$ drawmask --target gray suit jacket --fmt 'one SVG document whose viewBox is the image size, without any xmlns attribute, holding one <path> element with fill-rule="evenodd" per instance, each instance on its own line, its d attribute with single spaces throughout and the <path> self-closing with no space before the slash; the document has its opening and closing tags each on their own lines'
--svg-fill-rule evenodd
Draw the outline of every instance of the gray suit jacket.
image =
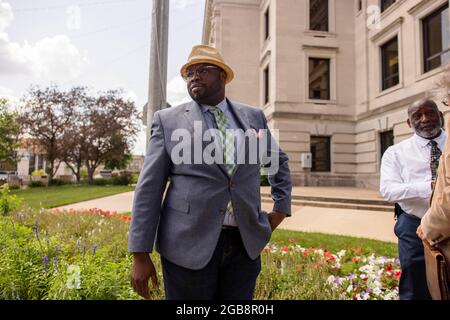
<svg viewBox="0 0 450 320">
<path fill-rule="evenodd" d="M 173 132 L 178 129 L 187 129 L 194 135 L 194 120 L 202 124 L 203 133 L 207 127 L 199 106 L 195 101 L 178 106 L 161 110 L 154 114 L 149 149 L 136 187 L 128 242 L 129 252 L 152 252 L 155 242 L 157 251 L 168 260 L 180 266 L 196 270 L 203 268 L 211 258 L 219 238 L 228 201 L 231 195 L 234 213 L 245 248 L 251 259 L 257 258 L 271 237 L 271 228 L 266 212 L 261 212 L 260 181 L 260 164 L 238 164 L 231 178 L 227 174 L 224 166 L 219 164 L 175 164 L 171 158 L 172 151 L 178 142 L 171 139 Z M 279 149 L 278 145 L 271 145 L 269 151 L 279 159 L 279 172 L 269 177 L 274 203 L 274 210 L 291 215 L 291 182 L 287 155 Z M 267 123 L 263 113 L 260 109 L 228 101 L 230 108 L 244 131 L 251 129 L 267 129 Z M 207 145 L 203 142 L 202 149 Z M 165 191 L 168 180 L 169 184 Z"/>
</svg>

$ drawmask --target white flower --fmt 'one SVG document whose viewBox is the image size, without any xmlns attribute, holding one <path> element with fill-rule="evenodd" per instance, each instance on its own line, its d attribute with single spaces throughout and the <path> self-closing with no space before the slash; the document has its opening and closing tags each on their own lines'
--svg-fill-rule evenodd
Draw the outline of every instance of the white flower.
<svg viewBox="0 0 450 320">
<path fill-rule="evenodd" d="M 327 282 L 330 283 L 334 283 L 335 279 L 335 276 L 331 275 L 327 278 Z"/>
<path fill-rule="evenodd" d="M 344 256 L 345 256 L 346 252 L 346 250 L 340 250 L 337 254 L 338 257 L 340 258 Z"/>
<path fill-rule="evenodd" d="M 80 276 L 81 272 L 81 268 L 77 265 L 69 265 L 67 271 L 67 280 L 66 285 L 68 289 L 80 289 L 81 287 L 81 280 Z"/>
<path fill-rule="evenodd" d="M 382 291 L 379 287 L 375 287 L 373 290 L 373 293 L 376 295 L 381 295 Z"/>
<path fill-rule="evenodd" d="M 346 292 L 348 292 L 349 293 L 353 291 L 353 285 L 351 284 L 347 287 Z"/>
</svg>

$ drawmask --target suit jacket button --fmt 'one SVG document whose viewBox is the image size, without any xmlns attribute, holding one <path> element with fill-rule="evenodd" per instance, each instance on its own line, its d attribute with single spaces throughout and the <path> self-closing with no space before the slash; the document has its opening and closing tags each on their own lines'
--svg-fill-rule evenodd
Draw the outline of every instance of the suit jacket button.
<svg viewBox="0 0 450 320">
<path fill-rule="evenodd" d="M 230 182 L 229 185 L 231 188 L 234 188 L 234 183 L 232 182 Z"/>
<path fill-rule="evenodd" d="M 219 210 L 220 214 L 225 214 L 226 210 L 225 212 L 225 209 L 222 208 Z"/>
</svg>

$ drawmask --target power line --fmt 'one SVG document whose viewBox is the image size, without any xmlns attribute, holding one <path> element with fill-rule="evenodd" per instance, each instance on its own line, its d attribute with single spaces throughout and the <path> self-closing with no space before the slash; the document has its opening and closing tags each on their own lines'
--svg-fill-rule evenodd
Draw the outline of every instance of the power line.
<svg viewBox="0 0 450 320">
<path fill-rule="evenodd" d="M 51 10 L 60 9 L 64 9 L 69 7 L 69 5 L 55 5 L 57 6 L 38 7 L 24 8 L 20 8 L 16 9 L 12 8 L 14 14 L 15 13 L 22 13 L 40 11 Z M 72 4 L 72 5 L 81 7 L 96 6 L 101 5 L 116 4 L 131 3 L 129 2 L 143 1 L 141 0 L 111 0 L 107 1 L 101 1 L 86 3 L 80 3 Z"/>
<path fill-rule="evenodd" d="M 72 39 L 76 39 L 86 37 L 95 34 L 120 28 L 139 23 L 140 22 L 144 21 L 148 21 L 150 20 L 150 16 L 146 16 L 123 24 L 114 25 L 95 30 L 85 33 L 77 35 L 71 36 Z"/>
</svg>

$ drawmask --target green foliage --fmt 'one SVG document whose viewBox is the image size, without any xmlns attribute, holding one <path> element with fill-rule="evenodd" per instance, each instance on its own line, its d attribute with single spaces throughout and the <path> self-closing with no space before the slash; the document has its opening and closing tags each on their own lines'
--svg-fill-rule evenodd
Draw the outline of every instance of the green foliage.
<svg viewBox="0 0 450 320">
<path fill-rule="evenodd" d="M 74 184 L 70 181 L 68 181 L 60 179 L 53 179 L 49 182 L 49 186 L 58 186 L 69 185 Z"/>
<path fill-rule="evenodd" d="M 282 245 L 286 243 L 286 239 L 290 239 L 306 248 L 313 247 L 319 248 L 333 252 L 336 252 L 340 250 L 346 250 L 356 255 L 369 255 L 373 253 L 377 255 L 393 257 L 397 256 L 398 252 L 397 243 L 386 242 L 362 238 L 359 238 L 347 236 L 330 236 L 329 234 L 317 233 L 301 232 L 277 229 L 272 235 L 270 243 Z"/>
<path fill-rule="evenodd" d="M 125 192 L 132 191 L 134 187 L 124 186 L 92 186 L 77 184 L 72 185 L 56 186 L 47 187 L 46 189 L 40 188 L 31 188 L 18 190 L 11 192 L 19 197 L 24 199 L 24 204 L 34 208 L 52 208 L 79 202 L 108 196 Z"/>
<path fill-rule="evenodd" d="M 37 188 L 46 187 L 46 184 L 44 182 L 40 181 L 30 181 L 29 186 L 31 188 Z"/>
<path fill-rule="evenodd" d="M 339 295 L 335 292 L 331 291 L 327 285 L 327 278 L 329 274 L 326 268 L 301 257 L 297 256 L 282 256 L 278 254 L 267 252 L 262 253 L 262 271 L 258 279 L 255 291 L 255 300 L 262 300 L 339 300 Z"/>
<path fill-rule="evenodd" d="M 14 163 L 17 161 L 17 156 L 15 152 L 19 146 L 19 142 L 18 137 L 21 132 L 21 128 L 18 121 L 18 114 L 15 112 L 9 112 L 7 108 L 8 102 L 5 98 L 0 98 L 0 160 L 9 162 Z"/>
<path fill-rule="evenodd" d="M 131 172 L 122 172 L 117 176 L 113 176 L 112 179 L 112 184 L 115 185 L 131 185 L 133 180 Z"/>
<path fill-rule="evenodd" d="M 88 299 L 105 300 L 128 299 L 141 299 L 132 289 L 129 282 L 129 277 L 132 259 L 127 250 L 127 236 L 129 229 L 129 223 L 122 215 L 98 210 L 92 210 L 85 212 L 69 212 L 38 210 L 21 210 L 7 216 L 0 216 L 0 299 L 52 299 L 81 300 Z M 254 299 L 273 299 L 320 300 L 345 299 L 341 292 L 333 291 L 327 283 L 327 279 L 331 274 L 337 276 L 337 272 L 346 273 L 354 269 L 355 265 L 352 261 L 340 270 L 330 270 L 330 266 L 313 259 L 311 255 L 294 253 L 287 246 L 278 250 L 264 250 L 261 256 L 262 270 L 257 282 Z M 152 299 L 164 299 L 164 289 L 161 280 L 160 288 L 152 292 Z M 160 261 L 157 254 L 151 254 L 160 280 L 162 276 Z M 348 239 L 346 237 L 321 235 L 320 239 L 327 243 L 336 238 Z M 277 231 L 278 235 L 274 237 L 281 242 L 282 231 Z M 342 263 L 347 263 L 348 257 L 342 257 Z M 296 237 L 293 232 L 287 235 Z M 289 238 L 283 239 L 285 245 Z M 291 238 L 290 243 L 296 243 Z"/>
<path fill-rule="evenodd" d="M 41 169 L 33 171 L 31 175 L 34 176 L 42 176 L 42 175 L 46 176 L 48 174 L 44 171 L 46 170 Z"/>
<path fill-rule="evenodd" d="M 112 185 L 113 183 L 113 179 L 111 178 L 95 178 L 94 181 L 93 185 L 100 186 Z"/>
<path fill-rule="evenodd" d="M 11 214 L 11 212 L 12 212 L 18 209 L 22 201 L 23 200 L 19 199 L 16 195 L 11 195 L 9 189 L 9 185 L 6 183 L 0 187 L 1 192 L 0 201 L 0 215 L 3 216 L 7 216 Z"/>
<path fill-rule="evenodd" d="M 116 169 L 120 170 L 122 169 L 126 169 L 128 165 L 132 159 L 132 155 L 128 153 L 124 153 L 120 154 L 121 153 L 115 153 L 115 154 L 106 160 L 105 159 L 104 165 L 105 169 L 109 169 L 112 170 Z"/>
</svg>

